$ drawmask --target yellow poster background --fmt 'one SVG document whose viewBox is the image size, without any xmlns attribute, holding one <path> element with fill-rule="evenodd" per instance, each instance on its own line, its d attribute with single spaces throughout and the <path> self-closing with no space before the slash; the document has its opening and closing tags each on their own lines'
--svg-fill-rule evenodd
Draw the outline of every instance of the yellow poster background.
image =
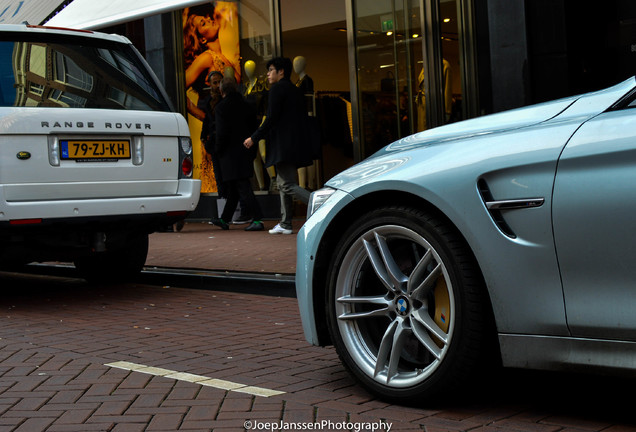
<svg viewBox="0 0 636 432">
<path fill-rule="evenodd" d="M 187 118 L 193 145 L 194 178 L 201 179 L 201 193 L 211 193 L 217 191 L 211 156 L 206 151 L 201 141 L 201 133 L 205 112 L 210 109 L 206 99 L 209 94 L 208 74 L 216 70 L 227 76 L 234 76 L 240 83 L 240 59 L 238 9 L 237 2 L 231 1 L 217 1 L 202 5 L 186 8 L 182 12 L 186 96 L 187 106 Z"/>
</svg>

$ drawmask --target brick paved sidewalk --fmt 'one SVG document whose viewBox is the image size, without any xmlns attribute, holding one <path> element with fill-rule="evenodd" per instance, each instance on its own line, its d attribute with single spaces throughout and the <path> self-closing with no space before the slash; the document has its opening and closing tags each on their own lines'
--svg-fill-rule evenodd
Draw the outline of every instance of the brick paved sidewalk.
<svg viewBox="0 0 636 432">
<path fill-rule="evenodd" d="M 278 222 L 274 221 L 265 221 L 265 231 L 255 232 L 244 232 L 245 225 L 232 225 L 230 230 L 225 231 L 206 222 L 188 222 L 180 232 L 153 233 L 150 237 L 150 245 L 146 266 L 227 271 L 281 274 L 294 274 L 296 267 L 296 235 L 303 222 L 299 220 L 294 222 L 293 235 L 272 235 L 267 232 Z"/>
<path fill-rule="evenodd" d="M 626 432 L 635 430 L 630 392 L 634 380 L 571 379 L 548 374 L 513 374 L 511 379 L 495 380 L 470 402 L 461 402 L 459 397 L 440 400 L 435 406 L 407 407 L 392 405 L 375 399 L 349 378 L 333 349 L 312 347 L 304 341 L 295 299 L 138 285 L 92 286 L 79 279 L 0 275 L 4 293 L 0 300 L 0 430 L 15 432 L 77 432 L 244 431 L 245 421 L 282 423 L 287 426 L 328 420 L 335 424 L 382 421 L 392 424 L 393 431 L 571 432 Z M 240 387 L 233 389 L 210 385 L 209 381 L 192 381 L 193 376 L 284 392 L 264 397 Z M 157 368 L 143 372 L 111 366 L 125 362 Z M 181 374 L 159 374 L 156 370 L 170 370 Z M 333 427 L 320 430 L 354 430 Z"/>
</svg>

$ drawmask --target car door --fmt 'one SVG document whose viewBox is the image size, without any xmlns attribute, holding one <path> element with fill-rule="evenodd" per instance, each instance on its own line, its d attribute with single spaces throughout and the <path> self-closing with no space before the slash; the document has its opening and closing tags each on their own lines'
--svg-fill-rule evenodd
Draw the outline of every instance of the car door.
<svg viewBox="0 0 636 432">
<path fill-rule="evenodd" d="M 555 242 L 562 277 L 568 325 L 573 336 L 606 339 L 636 340 L 636 315 L 634 309 L 636 295 L 636 109 L 627 106 L 623 109 L 608 111 L 584 123 L 567 144 L 559 161 L 555 183 L 553 201 L 553 222 Z"/>
</svg>

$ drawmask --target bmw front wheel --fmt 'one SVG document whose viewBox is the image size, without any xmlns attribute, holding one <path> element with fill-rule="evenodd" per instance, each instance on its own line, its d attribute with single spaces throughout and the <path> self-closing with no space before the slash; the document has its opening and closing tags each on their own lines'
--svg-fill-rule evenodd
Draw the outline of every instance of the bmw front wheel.
<svg viewBox="0 0 636 432">
<path fill-rule="evenodd" d="M 330 267 L 330 283 L 327 302 L 330 333 L 338 354 L 354 376 L 372 392 L 392 401 L 411 403 L 455 389 L 474 372 L 486 346 L 488 316 L 483 285 L 472 256 L 462 238 L 446 223 L 418 210 L 394 207 L 389 207 L 368 213 L 353 224 L 339 245 L 337 254 Z"/>
</svg>

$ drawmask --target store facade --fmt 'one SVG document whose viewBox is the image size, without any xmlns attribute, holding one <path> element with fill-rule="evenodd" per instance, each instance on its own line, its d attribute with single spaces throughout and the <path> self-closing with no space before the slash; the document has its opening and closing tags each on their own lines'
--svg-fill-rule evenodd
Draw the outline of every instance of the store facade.
<svg viewBox="0 0 636 432">
<path fill-rule="evenodd" d="M 165 86 L 176 107 L 187 116 L 198 153 L 194 163 L 203 182 L 202 195 L 213 197 L 216 189 L 207 154 L 200 143 L 201 118 L 195 107 L 205 96 L 206 83 L 201 81 L 202 71 L 216 67 L 234 75 L 242 83 L 244 91 L 263 111 L 267 92 L 264 67 L 270 58 L 280 55 L 296 60 L 292 81 L 305 88 L 309 114 L 316 124 L 315 164 L 298 174 L 302 185 L 317 190 L 327 179 L 396 139 L 443 124 L 600 88 L 634 75 L 636 63 L 636 3 L 631 0 L 608 0 L 601 6 L 591 0 L 259 0 L 214 1 L 186 0 L 113 0 L 99 4 L 93 0 L 58 2 L 62 7 L 42 24 L 114 32 L 127 35 L 145 56 Z M 218 40 L 206 46 L 195 46 L 189 27 L 194 17 L 209 18 L 218 26 Z M 271 173 L 257 159 L 254 189 L 271 195 Z M 220 53 L 224 60 L 216 60 L 216 66 L 194 67 L 196 57 L 207 51 Z M 27 1 L 10 0 L 7 11 Z"/>
<path fill-rule="evenodd" d="M 315 163 L 301 174 L 300 180 L 309 189 L 319 188 L 325 180 L 398 138 L 431 127 L 475 115 L 467 110 L 465 101 L 478 96 L 465 91 L 474 75 L 474 43 L 465 36 L 465 28 L 472 20 L 469 0 L 326 0 L 319 2 L 307 0 L 252 0 L 205 2 L 197 1 L 171 2 L 154 2 L 154 12 L 150 0 L 137 3 L 113 1 L 106 7 L 87 0 L 75 0 L 46 24 L 121 33 L 129 37 L 147 58 L 172 97 L 176 107 L 189 117 L 194 141 L 199 140 L 201 117 L 188 108 L 204 97 L 204 92 L 196 89 L 190 68 L 197 53 L 186 34 L 189 18 L 194 15 L 213 17 L 220 22 L 219 38 L 221 52 L 246 90 L 267 92 L 265 63 L 274 56 L 281 55 L 294 59 L 304 58 L 305 70 L 295 70 L 291 81 L 312 81 L 313 86 L 307 88 L 308 113 L 315 118 L 319 137 Z M 195 163 L 204 182 L 202 193 L 215 192 L 214 180 L 206 177 L 209 170 L 205 151 L 201 147 Z M 258 166 L 255 188 L 269 191 L 271 173 Z"/>
</svg>

